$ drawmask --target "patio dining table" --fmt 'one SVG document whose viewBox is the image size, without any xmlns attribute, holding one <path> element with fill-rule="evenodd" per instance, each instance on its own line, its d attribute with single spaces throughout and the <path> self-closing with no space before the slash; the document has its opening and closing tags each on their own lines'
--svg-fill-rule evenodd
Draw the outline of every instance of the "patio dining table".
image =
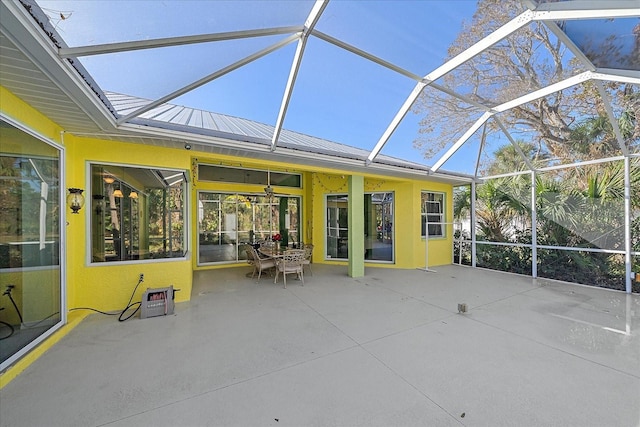
<svg viewBox="0 0 640 427">
<path fill-rule="evenodd" d="M 265 256 L 273 258 L 281 258 L 287 249 L 271 247 L 260 247 L 258 250 L 259 253 Z"/>
</svg>

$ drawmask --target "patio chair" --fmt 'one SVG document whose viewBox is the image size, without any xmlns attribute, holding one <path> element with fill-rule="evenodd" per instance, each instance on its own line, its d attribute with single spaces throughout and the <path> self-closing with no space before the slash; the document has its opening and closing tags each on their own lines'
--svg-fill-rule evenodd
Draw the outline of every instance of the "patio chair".
<svg viewBox="0 0 640 427">
<path fill-rule="evenodd" d="M 277 283 L 278 275 L 283 273 L 284 287 L 286 290 L 286 278 L 287 274 L 293 274 L 295 273 L 304 286 L 304 279 L 303 274 L 305 251 L 300 249 L 286 250 L 281 257 L 276 260 L 276 276 L 273 283 Z"/>
<path fill-rule="evenodd" d="M 257 271 L 258 273 L 258 281 L 259 281 L 263 270 L 267 270 L 276 267 L 275 259 L 266 257 L 260 257 L 258 253 L 254 247 L 250 245 L 245 245 L 245 251 L 247 255 L 247 262 L 254 267 L 254 269 L 251 277 L 254 278 Z"/>
<path fill-rule="evenodd" d="M 311 267 L 311 259 L 314 246 L 313 244 L 305 244 L 303 248 L 305 252 L 305 256 L 304 260 L 303 265 L 308 266 L 309 271 L 313 276 L 312 272 Z"/>
</svg>

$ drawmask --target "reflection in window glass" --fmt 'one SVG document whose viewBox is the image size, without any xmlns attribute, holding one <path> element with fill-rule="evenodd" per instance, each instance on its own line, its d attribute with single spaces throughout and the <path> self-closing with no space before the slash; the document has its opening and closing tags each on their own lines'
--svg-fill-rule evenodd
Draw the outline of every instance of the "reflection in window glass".
<svg viewBox="0 0 640 427">
<path fill-rule="evenodd" d="M 328 195 L 326 199 L 326 222 L 327 226 L 326 233 L 326 246 L 327 250 L 326 255 L 327 258 L 342 259 L 348 259 L 348 195 Z"/>
<path fill-rule="evenodd" d="M 393 261 L 393 237 L 394 223 L 393 193 L 366 193 L 364 197 L 364 228 L 365 260 L 374 261 Z M 349 259 L 348 244 L 348 194 L 328 195 L 326 201 L 326 217 L 327 221 L 326 236 L 326 257 L 333 259 Z"/>
<path fill-rule="evenodd" d="M 60 159 L 59 150 L 4 122 L 0 122 L 0 135 L 4 153 L 0 157 L 0 264 L 0 371 L 6 367 L 28 350 L 28 346 L 45 338 L 54 328 L 62 324 L 61 307 L 60 232 L 60 215 L 65 206 L 60 204 Z"/>
<path fill-rule="evenodd" d="M 378 261 L 393 261 L 393 233 L 394 227 L 393 214 L 393 193 L 379 193 L 365 194 L 365 202 L 364 206 L 365 212 L 365 260 Z"/>
<path fill-rule="evenodd" d="M 302 187 L 302 178 L 300 174 L 263 170 L 256 170 L 226 166 L 202 164 L 198 164 L 198 180 L 202 181 L 235 183 L 242 184 L 256 184 L 298 188 Z"/>
<path fill-rule="evenodd" d="M 186 251 L 186 229 L 185 224 L 186 202 L 186 176 L 183 171 L 150 169 L 107 165 L 92 165 L 92 195 L 91 199 L 92 245 L 92 262 L 104 262 L 183 257 Z"/>
<path fill-rule="evenodd" d="M 281 237 L 280 245 L 292 247 L 300 245 L 300 197 L 268 197 L 263 195 L 228 193 L 200 192 L 198 198 L 198 264 L 202 264 L 226 262 L 235 262 L 246 259 L 246 254 L 242 245 L 266 241 L 279 233 Z"/>
</svg>

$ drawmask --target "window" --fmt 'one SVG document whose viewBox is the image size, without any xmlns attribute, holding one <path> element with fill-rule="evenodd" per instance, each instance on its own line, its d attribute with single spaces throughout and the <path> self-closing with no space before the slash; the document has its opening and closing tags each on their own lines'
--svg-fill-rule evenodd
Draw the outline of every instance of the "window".
<svg viewBox="0 0 640 427">
<path fill-rule="evenodd" d="M 280 172 L 265 170 L 257 170 L 216 165 L 198 164 L 198 180 L 203 181 L 248 184 L 271 185 L 284 187 L 301 188 L 301 175 L 293 173 Z"/>
<path fill-rule="evenodd" d="M 211 263 L 236 262 L 246 259 L 246 254 L 242 245 L 266 240 L 277 234 L 281 235 L 280 244 L 286 246 L 298 245 L 300 241 L 300 197 L 294 196 L 278 196 L 268 197 L 263 194 L 258 195 L 254 194 L 220 193 L 201 191 L 198 195 L 198 265 Z"/>
<path fill-rule="evenodd" d="M 185 222 L 187 202 L 186 197 L 186 175 L 184 171 L 108 165 L 91 165 L 92 184 L 91 209 L 92 262 L 105 262 L 183 257 L 186 252 L 186 226 Z"/>
<path fill-rule="evenodd" d="M 444 237 L 444 221 L 445 223 L 444 213 L 445 193 L 423 191 L 421 194 L 421 236 L 424 237 L 428 222 L 429 237 Z"/>
</svg>

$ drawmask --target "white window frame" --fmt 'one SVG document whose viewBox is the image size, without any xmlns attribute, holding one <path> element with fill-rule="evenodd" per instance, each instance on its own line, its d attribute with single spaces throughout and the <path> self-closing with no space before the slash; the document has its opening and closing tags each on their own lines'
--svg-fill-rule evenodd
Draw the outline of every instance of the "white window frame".
<svg viewBox="0 0 640 427">
<path fill-rule="evenodd" d="M 421 238 L 426 238 L 426 233 L 429 232 L 429 225 L 427 222 L 430 218 L 428 217 L 438 216 L 438 221 L 435 221 L 441 223 L 439 226 L 439 232 L 429 233 L 429 238 L 445 238 L 446 234 L 444 224 L 446 220 L 446 193 L 436 191 L 422 190 L 420 200 L 421 208 Z M 430 203 L 438 204 L 438 200 L 429 200 L 429 195 L 440 195 L 442 199 L 442 202 L 440 206 L 440 212 L 428 212 L 425 206 Z M 427 200 L 424 203 L 425 195 Z M 422 232 L 424 223 L 424 233 Z M 429 221 L 433 223 L 434 221 Z"/>
</svg>

